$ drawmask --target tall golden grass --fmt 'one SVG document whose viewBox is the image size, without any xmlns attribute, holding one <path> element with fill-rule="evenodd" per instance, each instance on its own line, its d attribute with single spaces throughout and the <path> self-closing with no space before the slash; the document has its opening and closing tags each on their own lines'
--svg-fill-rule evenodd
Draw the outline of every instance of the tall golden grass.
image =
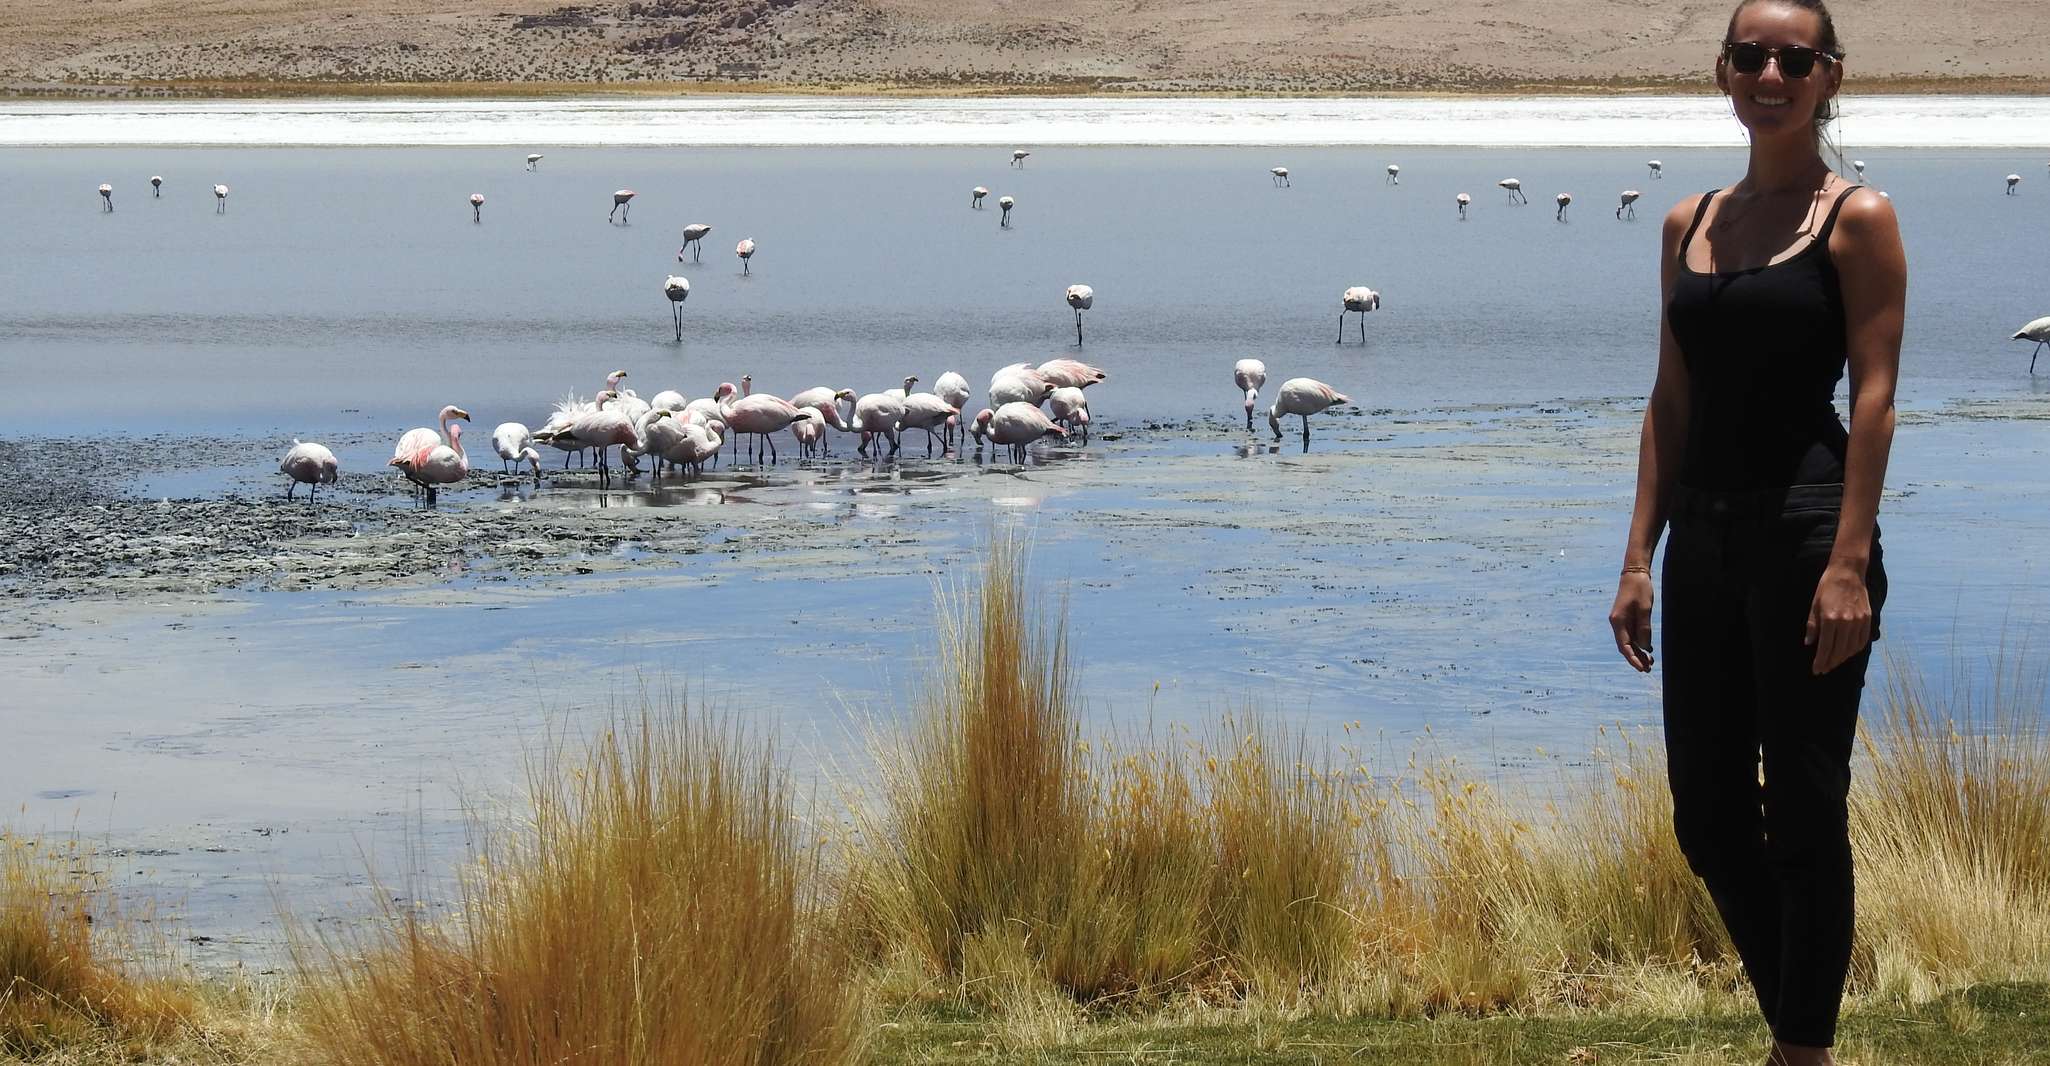
<svg viewBox="0 0 2050 1066">
<path fill-rule="evenodd" d="M 1635 733 L 1605 730 L 1593 771 L 1511 789 L 1491 788 L 1455 760 L 1420 751 L 1395 771 L 1375 776 L 1351 744 L 1320 744 L 1249 714 L 1230 715 L 1201 739 L 1182 729 L 1130 737 L 1084 735 L 1062 621 L 1037 612 L 1017 547 L 998 544 L 975 591 L 954 594 L 943 611 L 938 674 L 906 735 L 879 737 L 880 802 L 856 804 L 841 893 L 854 953 L 869 959 L 884 997 L 948 996 L 1044 1019 L 1051 1004 L 1102 1010 L 1185 1002 L 1388 1015 L 1623 1007 L 1672 1014 L 1743 1005 L 1742 974 L 1709 899 L 1676 847 L 1660 750 Z M 1921 999 L 1973 981 L 2050 977 L 2050 750 L 2041 727 L 2041 686 L 2011 684 L 1957 724 L 1939 718 L 1911 673 L 1896 668 L 1872 715 L 1852 816 L 1862 885 L 1855 993 Z"/>
<path fill-rule="evenodd" d="M 365 937 L 295 941 L 301 1022 L 312 1045 L 332 1061 L 383 1066 L 595 1063 L 760 1066 L 851 1061 L 860 1045 L 843 958 L 820 938 L 818 845 L 797 817 L 790 790 L 768 747 L 703 714 L 642 714 L 601 734 L 574 760 L 555 744 L 529 768 L 531 822 L 496 837 L 458 878 L 458 918 L 452 926 L 429 922 L 414 909 L 394 905 Z"/>
<path fill-rule="evenodd" d="M 645 708 L 576 749 L 552 743 L 528 766 L 529 819 L 494 833 L 456 877 L 454 918 L 433 921 L 409 904 L 391 904 L 365 934 L 295 939 L 296 1015 L 313 1059 L 378 1065 L 539 1063 L 828 1064 L 859 1060 L 879 1011 L 942 1002 L 982 1012 L 999 1044 L 1057 1044 L 1095 1018 L 1227 1021 L 1310 1014 L 1404 1018 L 1447 1013 L 1626 1011 L 1678 1017 L 1751 1008 L 1719 921 L 1675 846 L 1660 751 L 1636 733 L 1604 731 L 1592 768 L 1505 788 L 1426 748 L 1372 770 L 1355 725 L 1329 743 L 1241 710 L 1203 731 L 1175 725 L 1102 733 L 1085 730 L 1062 616 L 1041 608 L 1016 543 L 997 544 L 975 586 L 944 597 L 938 659 L 909 723 L 873 734 L 877 770 L 831 848 L 805 818 L 769 744 L 701 712 Z M 1875 697 L 1853 797 L 1852 828 L 1861 884 L 1853 1000 L 1908 1003 L 1986 980 L 2050 981 L 2050 753 L 2040 686 L 2017 682 L 1939 702 L 1898 662 Z M 57 901 L 46 868 L 9 859 L 3 959 L 35 989 L 62 989 L 36 1017 L 128 1003 L 99 976 L 82 927 Z M 21 900 L 38 916 L 16 931 Z"/>
<path fill-rule="evenodd" d="M 77 841 L 58 842 L 0 831 L 0 1056 L 32 1057 L 61 1048 L 102 1047 L 121 1052 L 144 1053 L 190 1025 L 200 1006 L 187 990 L 135 962 L 137 943 L 103 874 Z"/>
</svg>

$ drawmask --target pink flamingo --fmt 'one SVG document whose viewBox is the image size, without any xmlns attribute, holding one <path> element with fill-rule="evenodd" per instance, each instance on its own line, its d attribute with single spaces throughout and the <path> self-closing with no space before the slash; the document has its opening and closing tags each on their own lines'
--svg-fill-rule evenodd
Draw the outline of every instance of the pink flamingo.
<svg viewBox="0 0 2050 1066">
<path fill-rule="evenodd" d="M 949 421 L 946 431 L 946 443 L 952 444 L 955 430 L 959 422 L 959 415 L 971 397 L 971 390 L 965 377 L 956 371 L 949 370 L 941 374 L 934 382 L 932 391 L 956 411 L 956 417 Z"/>
<path fill-rule="evenodd" d="M 630 210 L 630 201 L 637 195 L 635 191 L 630 189 L 618 189 L 613 195 L 613 206 L 612 211 L 608 213 L 608 222 L 612 221 L 615 214 L 619 215 L 619 220 L 624 223 Z"/>
<path fill-rule="evenodd" d="M 1084 388 L 1106 380 L 1107 374 L 1101 369 L 1074 359 L 1058 358 L 1040 364 L 1036 369 L 1037 374 L 1059 387 Z"/>
<path fill-rule="evenodd" d="M 425 489 L 427 503 L 433 504 L 437 497 L 437 486 L 460 482 L 467 477 L 469 469 L 467 457 L 460 443 L 461 425 L 449 425 L 448 430 L 448 443 L 433 445 L 406 459 L 394 458 L 389 465 L 400 467 L 407 477 Z"/>
<path fill-rule="evenodd" d="M 1057 385 L 1043 376 L 1028 363 L 1017 363 L 1002 368 L 993 375 L 988 390 L 988 397 L 992 407 L 999 408 L 1013 402 L 1042 403 Z"/>
<path fill-rule="evenodd" d="M 779 460 L 772 435 L 804 417 L 797 406 L 783 399 L 766 394 L 749 394 L 735 401 L 733 385 L 721 383 L 720 391 L 724 398 L 720 408 L 721 419 L 735 435 L 754 435 L 758 440 L 751 453 L 758 463 L 759 445 L 766 442 L 771 453 L 771 462 Z"/>
<path fill-rule="evenodd" d="M 1035 404 L 1018 402 L 1004 405 L 993 413 L 986 409 L 977 415 L 979 436 L 986 434 L 994 443 L 1010 446 L 1014 462 L 1025 463 L 1028 445 L 1046 436 L 1066 437 L 1066 430 L 1056 424 Z"/>
<path fill-rule="evenodd" d="M 1079 426 L 1084 444 L 1088 443 L 1090 418 L 1088 399 L 1080 387 L 1065 386 L 1056 389 L 1049 397 L 1053 420 L 1061 424 L 1071 436 Z"/>
<path fill-rule="evenodd" d="M 931 448 L 936 435 L 934 431 L 948 427 L 958 416 L 960 411 L 935 393 L 911 393 L 903 399 L 903 409 L 899 422 L 899 430 L 923 430 L 928 435 L 928 456 L 932 455 Z"/>
<path fill-rule="evenodd" d="M 569 432 L 583 446 L 596 448 L 601 485 L 609 484 L 610 474 L 607 452 L 611 446 L 618 445 L 624 448 L 637 448 L 640 442 L 632 416 L 620 402 L 621 394 L 611 389 L 598 394 L 593 409 L 578 416 L 571 424 Z"/>
<path fill-rule="evenodd" d="M 828 428 L 846 432 L 850 431 L 851 412 L 858 395 L 852 390 L 820 386 L 801 391 L 790 399 L 796 407 L 815 410 L 820 416 L 819 447 L 830 456 L 830 438 L 822 432 Z M 844 412 L 841 406 L 844 402 L 847 406 Z"/>
<path fill-rule="evenodd" d="M 790 426 L 793 437 L 799 446 L 801 457 L 816 457 L 825 434 L 825 424 L 822 416 L 815 407 L 799 407 L 801 418 Z"/>
<path fill-rule="evenodd" d="M 467 411 L 453 405 L 447 405 L 442 408 L 438 416 L 440 432 L 432 428 L 422 427 L 411 429 L 402 434 L 395 446 L 392 461 L 389 465 L 400 467 L 410 481 L 421 484 L 412 474 L 410 464 L 425 452 L 443 443 L 453 426 L 451 420 L 469 421 L 470 416 Z"/>
<path fill-rule="evenodd" d="M 1270 408 L 1268 419 L 1276 441 L 1281 439 L 1280 419 L 1291 414 L 1302 418 L 1303 447 L 1307 453 L 1310 438 L 1308 416 L 1333 407 L 1350 403 L 1350 399 L 1323 382 L 1308 378 L 1296 378 L 1285 381 L 1280 388 L 1276 403 Z"/>
<path fill-rule="evenodd" d="M 854 411 L 854 426 L 860 433 L 859 453 L 866 457 L 869 444 L 878 436 L 890 442 L 892 456 L 900 450 L 900 425 L 905 409 L 905 400 L 885 392 L 863 396 L 857 401 Z"/>
<path fill-rule="evenodd" d="M 1248 432 L 1254 430 L 1253 413 L 1259 395 L 1258 390 L 1266 384 L 1267 370 L 1262 360 L 1249 358 L 1237 361 L 1234 370 L 1235 385 L 1244 392 L 1244 408 Z"/>
<path fill-rule="evenodd" d="M 320 443 L 302 442 L 295 439 L 292 446 L 280 460 L 280 471 L 288 476 L 288 499 L 292 499 L 298 483 L 309 483 L 309 503 L 316 499 L 318 484 L 333 484 L 338 479 L 338 461 L 331 451 Z"/>
</svg>

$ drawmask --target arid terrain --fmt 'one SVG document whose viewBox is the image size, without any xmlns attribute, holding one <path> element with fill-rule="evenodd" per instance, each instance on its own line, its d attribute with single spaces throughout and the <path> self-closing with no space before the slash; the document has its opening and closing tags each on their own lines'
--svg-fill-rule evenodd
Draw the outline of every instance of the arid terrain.
<svg viewBox="0 0 2050 1066">
<path fill-rule="evenodd" d="M 167 4 L 157 0 L 0 0 L 0 90 L 11 94 L 364 92 L 394 85 L 421 92 L 788 87 L 817 91 L 900 88 L 924 92 L 1023 91 L 1258 93 L 1699 89 L 1731 0 L 1648 5 L 1620 0 L 1424 0 L 1335 4 L 1298 0 L 997 0 L 611 0 L 562 6 L 528 0 L 233 0 Z M 1962 0 L 1936 8 L 1913 0 L 1838 5 L 1852 75 L 1871 87 L 1939 91 L 2037 92 L 2050 88 L 2050 4 Z"/>
</svg>

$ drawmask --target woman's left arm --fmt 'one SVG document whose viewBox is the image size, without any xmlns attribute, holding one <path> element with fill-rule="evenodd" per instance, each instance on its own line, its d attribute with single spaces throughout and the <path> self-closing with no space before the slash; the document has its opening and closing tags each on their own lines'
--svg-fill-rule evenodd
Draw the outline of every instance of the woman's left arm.
<svg viewBox="0 0 2050 1066">
<path fill-rule="evenodd" d="M 1844 491 L 1832 554 L 1814 596 L 1807 625 L 1807 642 L 1815 648 L 1814 674 L 1828 673 L 1866 647 L 1871 640 L 1872 612 L 1865 581 L 1895 424 L 1894 404 L 1905 309 L 1906 265 L 1896 217 L 1889 199 L 1860 191 L 1844 202 L 1828 248 L 1840 279 L 1846 325 L 1851 408 Z"/>
</svg>

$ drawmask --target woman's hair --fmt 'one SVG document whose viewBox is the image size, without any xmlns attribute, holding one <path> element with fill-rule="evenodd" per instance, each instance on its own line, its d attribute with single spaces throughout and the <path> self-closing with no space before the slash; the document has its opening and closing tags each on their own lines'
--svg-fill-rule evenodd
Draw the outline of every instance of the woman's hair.
<svg viewBox="0 0 2050 1066">
<path fill-rule="evenodd" d="M 1733 10 L 1725 36 L 1725 43 L 1733 41 L 1737 17 L 1746 8 L 1759 3 L 1774 3 L 1812 12 L 1817 16 L 1820 27 L 1820 39 L 1815 47 L 1841 61 L 1844 54 L 1828 4 L 1823 0 L 1741 0 Z M 1838 117 L 1835 97 L 1831 96 L 1819 101 L 1811 120 L 1818 143 L 1836 150 L 1827 137 L 1826 126 Z"/>
</svg>

